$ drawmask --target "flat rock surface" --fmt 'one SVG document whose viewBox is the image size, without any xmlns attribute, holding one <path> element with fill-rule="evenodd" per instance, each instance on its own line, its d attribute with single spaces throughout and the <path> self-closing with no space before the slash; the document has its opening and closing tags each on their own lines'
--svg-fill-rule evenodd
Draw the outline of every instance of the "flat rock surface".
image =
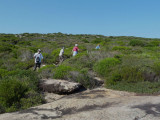
<svg viewBox="0 0 160 120">
<path fill-rule="evenodd" d="M 120 91 L 109 90 L 104 88 L 96 88 L 98 89 L 91 90 L 87 90 L 83 92 L 69 95 L 61 97 L 61 98 L 56 100 L 53 102 L 45 104 L 22 111 L 10 113 L 1 114 L 0 116 L 0 120 L 50 120 L 54 119 L 59 120 L 160 120 L 160 96 L 138 96 L 133 93 L 129 93 Z"/>
</svg>

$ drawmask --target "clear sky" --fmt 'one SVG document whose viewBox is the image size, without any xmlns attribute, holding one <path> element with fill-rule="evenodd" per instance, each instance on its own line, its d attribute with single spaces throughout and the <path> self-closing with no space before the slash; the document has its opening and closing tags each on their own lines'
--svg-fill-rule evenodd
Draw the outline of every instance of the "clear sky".
<svg viewBox="0 0 160 120">
<path fill-rule="evenodd" d="M 132 36 L 143 37 L 156 38 L 160 38 L 160 0 L 0 0 L 0 33 L 26 33 L 24 32 L 33 33 L 55 33 L 60 32 L 70 34 L 98 34 L 108 36 Z"/>
</svg>

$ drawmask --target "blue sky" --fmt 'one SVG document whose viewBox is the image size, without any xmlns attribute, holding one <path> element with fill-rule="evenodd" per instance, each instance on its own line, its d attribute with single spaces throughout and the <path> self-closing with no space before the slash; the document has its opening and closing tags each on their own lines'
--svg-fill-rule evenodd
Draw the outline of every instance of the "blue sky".
<svg viewBox="0 0 160 120">
<path fill-rule="evenodd" d="M 143 37 L 156 38 L 160 38 L 160 0 L 0 0 L 0 33 L 26 33 L 24 32 L 33 33 L 55 33 L 60 32 L 70 34 L 98 34 L 108 36 L 132 36 Z"/>
</svg>

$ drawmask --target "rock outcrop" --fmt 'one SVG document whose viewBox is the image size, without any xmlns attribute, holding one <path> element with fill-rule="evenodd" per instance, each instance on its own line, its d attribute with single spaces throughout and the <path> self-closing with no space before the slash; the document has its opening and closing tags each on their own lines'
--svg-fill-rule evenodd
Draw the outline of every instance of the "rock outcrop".
<svg viewBox="0 0 160 120">
<path fill-rule="evenodd" d="M 69 94 L 74 92 L 80 89 L 82 86 L 80 83 L 76 83 L 63 80 L 48 79 L 45 79 L 41 80 L 41 81 L 39 86 L 41 90 L 42 88 L 42 91 L 50 93 L 65 94 Z"/>
</svg>

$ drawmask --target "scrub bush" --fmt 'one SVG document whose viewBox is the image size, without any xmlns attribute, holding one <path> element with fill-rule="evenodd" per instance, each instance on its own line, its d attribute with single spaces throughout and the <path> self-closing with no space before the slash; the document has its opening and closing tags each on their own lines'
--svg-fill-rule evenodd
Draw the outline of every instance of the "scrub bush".
<svg viewBox="0 0 160 120">
<path fill-rule="evenodd" d="M 158 75 L 160 75 L 160 62 L 155 62 L 153 66 L 152 67 L 153 71 Z"/>
<path fill-rule="evenodd" d="M 146 42 L 141 40 L 138 40 L 134 39 L 136 40 L 131 40 L 129 43 L 130 46 L 141 46 L 142 47 L 146 45 L 147 43 Z"/>
<path fill-rule="evenodd" d="M 19 63 L 15 65 L 15 69 L 19 69 L 26 70 L 34 66 L 34 61 L 33 60 L 29 60 L 31 61 L 19 62 Z"/>
<path fill-rule="evenodd" d="M 0 69 L 0 78 L 4 77 L 4 75 L 5 77 L 8 71 L 4 69 Z"/>
<path fill-rule="evenodd" d="M 120 60 L 119 60 L 115 58 L 108 58 L 104 59 L 98 62 L 94 65 L 94 71 L 95 71 L 100 75 L 104 77 L 104 76 L 109 75 L 107 74 L 111 71 L 112 67 L 113 67 L 120 63 Z"/>
<path fill-rule="evenodd" d="M 150 94 L 155 94 L 160 92 L 160 82 L 152 82 L 146 81 L 134 83 L 128 83 L 123 81 L 123 82 L 121 81 L 114 85 L 108 85 L 107 88 L 112 89 L 124 91 L 135 92 L 135 93 Z"/>
<path fill-rule="evenodd" d="M 43 103 L 45 103 L 45 101 L 42 96 L 43 95 L 41 95 L 38 93 L 34 91 L 30 91 L 26 93 L 24 97 L 24 99 L 23 97 L 20 101 L 21 109 L 25 109 L 35 106 L 39 105 Z"/>
<path fill-rule="evenodd" d="M 160 41 L 156 40 L 152 41 L 150 41 L 147 45 L 147 47 L 155 47 L 160 45 Z"/>
<path fill-rule="evenodd" d="M 103 41 L 101 38 L 97 38 L 92 41 L 93 44 L 97 44 Z"/>
<path fill-rule="evenodd" d="M 127 50 L 131 50 L 131 48 L 123 46 L 115 46 L 111 49 L 114 50 L 124 51 Z"/>
<path fill-rule="evenodd" d="M 82 42 L 87 43 L 88 43 L 90 42 L 86 39 L 82 39 Z"/>
<path fill-rule="evenodd" d="M 56 67 L 53 65 L 47 65 L 45 66 L 40 68 L 39 71 L 39 75 L 42 79 L 47 78 L 47 79 L 52 77 L 53 75 L 53 69 Z"/>
<path fill-rule="evenodd" d="M 28 89 L 26 85 L 23 82 L 19 81 L 15 78 L 9 77 L 11 78 L 7 78 L 0 81 L 0 104 L 5 107 L 10 107 L 15 104 L 20 102 L 20 99 L 23 98 Z"/>
<path fill-rule="evenodd" d="M 73 69 L 69 66 L 60 65 L 60 66 L 53 70 L 54 71 L 54 75 L 53 78 L 58 79 L 66 79 L 66 76 L 69 72 L 70 71 Z"/>
</svg>

